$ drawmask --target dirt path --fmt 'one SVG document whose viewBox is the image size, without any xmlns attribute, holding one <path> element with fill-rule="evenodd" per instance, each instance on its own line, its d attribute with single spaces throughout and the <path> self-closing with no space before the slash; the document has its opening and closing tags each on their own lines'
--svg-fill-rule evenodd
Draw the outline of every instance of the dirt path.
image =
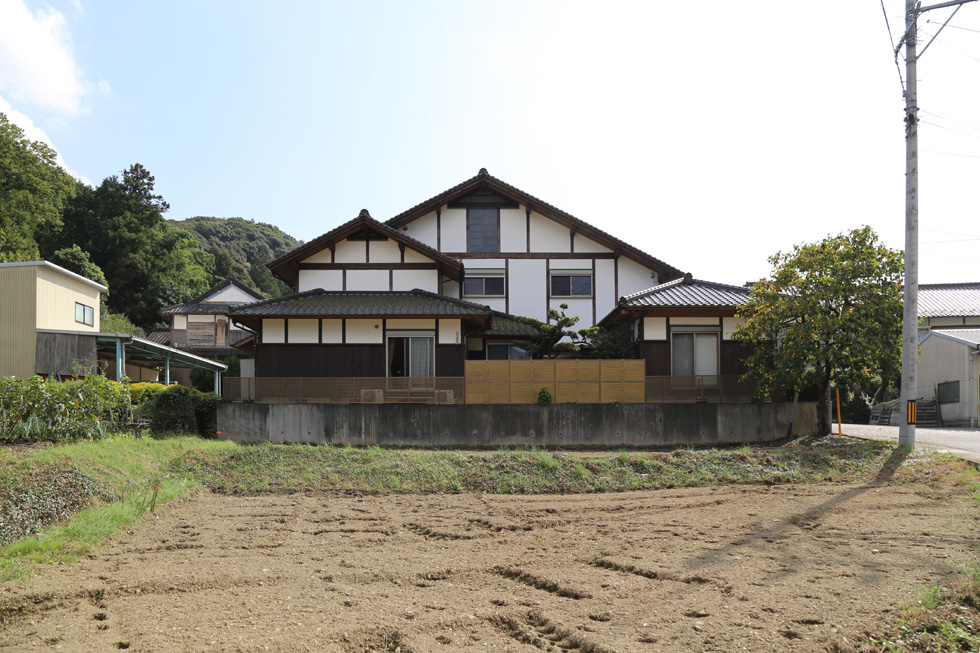
<svg viewBox="0 0 980 653">
<path fill-rule="evenodd" d="M 7 621 L 0 636 L 0 646 L 15 650 L 112 651 L 415 651 L 535 651 L 546 645 L 558 651 L 808 651 L 847 650 L 864 633 L 890 623 L 927 582 L 958 572 L 980 540 L 978 513 L 966 493 L 917 485 L 729 487 L 615 494 L 534 497 L 469 495 L 232 497 L 205 495 L 158 511 L 155 520 L 75 564 L 47 569 L 30 584 L 0 587 L 0 601 L 30 606 L 33 612 Z"/>
</svg>

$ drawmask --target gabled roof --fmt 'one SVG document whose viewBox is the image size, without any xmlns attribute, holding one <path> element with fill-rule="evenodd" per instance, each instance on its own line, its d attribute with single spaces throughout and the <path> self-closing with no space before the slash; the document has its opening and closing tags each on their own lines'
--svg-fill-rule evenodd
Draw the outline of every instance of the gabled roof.
<svg viewBox="0 0 980 653">
<path fill-rule="evenodd" d="M 930 337 L 935 336 L 961 343 L 975 348 L 980 346 L 980 329 L 952 329 L 948 330 L 934 329 L 927 333 L 927 335 L 921 339 L 920 343 L 925 341 Z"/>
<path fill-rule="evenodd" d="M 674 278 L 683 274 L 680 270 L 597 228 L 592 225 L 489 174 L 483 167 L 477 175 L 387 220 L 386 224 L 395 229 L 423 216 L 452 201 L 479 191 L 490 192 L 524 205 L 534 211 L 584 235 L 616 252 L 626 256 L 656 271 L 664 278 Z"/>
<path fill-rule="evenodd" d="M 229 286 L 235 287 L 257 300 L 266 299 L 262 295 L 241 283 L 231 276 L 223 281 L 186 303 L 163 308 L 159 311 L 160 315 L 185 314 L 225 315 L 230 307 L 240 305 L 245 302 L 210 303 L 202 303 L 208 298 L 216 294 Z"/>
<path fill-rule="evenodd" d="M 365 230 L 393 240 L 430 258 L 437 263 L 442 274 L 456 280 L 461 277 L 462 264 L 457 260 L 447 256 L 435 249 L 402 233 L 391 227 L 372 218 L 366 209 L 362 209 L 356 218 L 297 248 L 267 265 L 271 271 L 278 277 L 294 288 L 298 285 L 299 263 L 320 251 L 333 248 L 334 244 Z"/>
<path fill-rule="evenodd" d="M 616 308 L 603 318 L 600 323 L 625 314 L 637 316 L 648 315 L 681 316 L 703 314 L 727 316 L 734 315 L 736 309 L 747 302 L 749 298 L 749 288 L 742 286 L 736 286 L 694 279 L 688 272 L 681 278 L 621 298 Z"/>
<path fill-rule="evenodd" d="M 0 263 L 0 268 L 31 267 L 43 267 L 58 273 L 102 292 L 106 291 L 107 287 L 99 283 L 61 267 L 46 260 L 40 260 L 36 261 Z"/>
<path fill-rule="evenodd" d="M 234 319 L 247 325 L 257 324 L 257 318 L 355 318 L 364 317 L 387 318 L 410 318 L 414 317 L 431 318 L 476 318 L 481 325 L 493 312 L 486 306 L 443 296 L 417 289 L 409 291 L 328 291 L 317 289 L 252 304 L 243 305 L 228 312 Z"/>
<path fill-rule="evenodd" d="M 980 316 L 980 283 L 972 282 L 970 283 L 938 284 L 922 284 L 918 286 L 918 317 L 947 317 Z"/>
</svg>

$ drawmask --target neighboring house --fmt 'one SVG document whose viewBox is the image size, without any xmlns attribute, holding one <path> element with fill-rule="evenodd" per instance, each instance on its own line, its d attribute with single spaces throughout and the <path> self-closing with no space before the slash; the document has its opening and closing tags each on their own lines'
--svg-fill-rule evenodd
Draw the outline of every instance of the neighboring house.
<svg viewBox="0 0 980 653">
<path fill-rule="evenodd" d="M 978 395 L 980 367 L 977 360 L 980 355 L 980 328 L 961 328 L 957 329 L 931 329 L 920 342 L 920 357 L 917 369 L 918 397 L 927 400 L 937 399 L 941 422 L 944 426 L 976 426 L 978 422 Z"/>
<path fill-rule="evenodd" d="M 919 284 L 918 289 L 918 302 L 919 328 L 921 334 L 932 329 L 980 329 L 980 283 L 975 282 L 967 283 L 937 284 Z"/>
<path fill-rule="evenodd" d="M 159 313 L 170 321 L 170 328 L 155 331 L 148 336 L 150 340 L 205 358 L 223 361 L 229 356 L 234 355 L 242 359 L 242 376 L 254 376 L 254 365 L 251 355 L 245 350 L 235 347 L 255 334 L 240 328 L 229 319 L 228 312 L 232 308 L 262 300 L 264 296 L 230 277 L 187 303 L 164 308 Z M 183 384 L 190 385 L 189 369 L 176 370 L 174 379 Z"/>
<path fill-rule="evenodd" d="M 569 214 L 480 170 L 479 174 L 386 221 L 382 230 L 379 223 L 348 223 L 270 263 L 273 272 L 300 292 L 312 289 L 390 291 L 418 288 L 450 297 L 483 304 L 499 312 L 547 321 L 548 309 L 568 304 L 567 315 L 580 317 L 579 327 L 592 326 L 615 306 L 618 298 L 683 275 L 679 270 Z"/>
<path fill-rule="evenodd" d="M 147 340 L 124 334 L 100 332 L 100 298 L 105 286 L 46 261 L 0 263 L 0 376 L 28 377 L 36 374 L 58 378 L 89 375 L 101 371 L 113 378 L 127 377 L 133 380 L 156 380 L 161 369 L 166 379 L 171 363 L 207 369 L 218 375 L 225 367 Z"/>
<path fill-rule="evenodd" d="M 685 385 L 709 388 L 725 388 L 729 394 L 743 394 L 751 390 L 738 380 L 747 370 L 745 362 L 749 349 L 732 337 L 741 319 L 735 316 L 737 308 L 749 300 L 749 288 L 698 280 L 687 274 L 680 278 L 622 298 L 617 306 L 600 321 L 600 325 L 608 325 L 627 319 L 634 327 L 638 356 L 645 360 L 645 376 L 669 378 L 673 388 Z"/>
</svg>

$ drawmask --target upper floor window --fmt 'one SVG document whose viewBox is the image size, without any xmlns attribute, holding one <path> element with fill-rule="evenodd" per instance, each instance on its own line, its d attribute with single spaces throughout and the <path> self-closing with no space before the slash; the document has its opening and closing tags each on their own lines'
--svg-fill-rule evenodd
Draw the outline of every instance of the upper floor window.
<svg viewBox="0 0 980 653">
<path fill-rule="evenodd" d="M 559 297 L 588 296 L 592 296 L 592 278 L 591 274 L 560 274 L 552 274 L 550 278 L 550 288 L 552 297 Z"/>
<path fill-rule="evenodd" d="M 469 207 L 467 211 L 467 251 L 471 253 L 496 253 L 500 251 L 499 242 L 499 209 L 486 207 Z"/>
<path fill-rule="evenodd" d="M 90 326 L 94 326 L 94 308 L 77 302 L 75 304 L 75 321 Z"/>
<path fill-rule="evenodd" d="M 463 292 L 464 296 L 505 296 L 505 279 L 501 276 L 489 276 L 487 277 L 468 277 L 464 280 L 463 287 Z"/>
</svg>

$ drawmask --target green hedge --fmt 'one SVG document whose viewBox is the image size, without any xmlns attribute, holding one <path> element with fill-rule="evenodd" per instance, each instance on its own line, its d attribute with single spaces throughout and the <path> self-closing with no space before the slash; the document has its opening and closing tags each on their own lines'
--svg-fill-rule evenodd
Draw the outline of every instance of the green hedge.
<svg viewBox="0 0 980 653">
<path fill-rule="evenodd" d="M 128 385 L 111 381 L 102 376 L 94 376 L 68 381 L 53 381 L 34 376 L 27 379 L 0 378 L 0 440 L 40 440 L 59 441 L 101 438 L 119 429 L 119 425 L 133 423 L 133 411 Z"/>
<path fill-rule="evenodd" d="M 28 379 L 0 378 L 0 441 L 68 441 L 100 439 L 114 433 L 130 432 L 138 435 L 147 428 L 155 433 L 214 435 L 218 398 L 212 393 L 204 393 L 184 386 L 147 383 L 130 384 L 113 382 L 101 376 L 58 382 L 35 376 Z"/>
</svg>

